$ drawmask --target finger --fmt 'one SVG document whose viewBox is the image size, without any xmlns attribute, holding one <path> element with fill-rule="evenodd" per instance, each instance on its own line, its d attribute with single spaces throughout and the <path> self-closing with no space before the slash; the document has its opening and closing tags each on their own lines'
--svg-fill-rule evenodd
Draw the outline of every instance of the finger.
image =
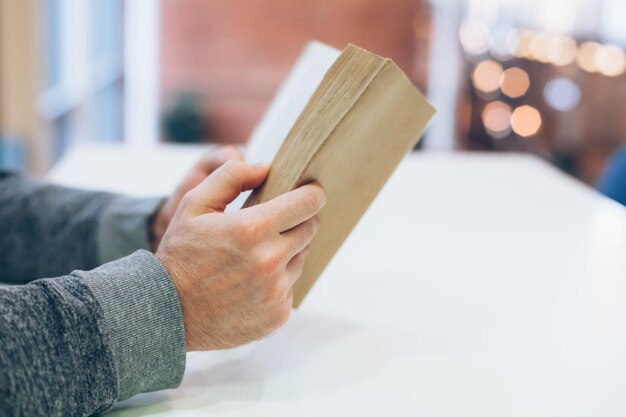
<svg viewBox="0 0 626 417">
<path fill-rule="evenodd" d="M 293 307 L 293 291 L 291 290 L 288 294 L 286 299 L 285 301 L 285 305 L 290 309 L 294 308 Z"/>
<path fill-rule="evenodd" d="M 314 237 L 319 228 L 320 221 L 318 216 L 315 216 L 310 219 L 287 231 L 281 234 L 282 240 L 287 246 L 287 250 L 290 255 L 293 256 L 303 251 L 305 247 L 307 247 Z"/>
<path fill-rule="evenodd" d="M 206 152 L 196 163 L 194 169 L 208 175 L 218 168 L 220 166 L 229 160 L 234 159 L 243 161 L 243 156 L 240 150 L 236 146 L 228 145 Z"/>
<path fill-rule="evenodd" d="M 204 154 L 195 164 L 178 186 L 176 191 L 179 199 L 187 192 L 196 186 L 220 166 L 229 160 L 234 159 L 243 160 L 243 157 L 241 153 L 235 146 L 230 145 L 224 147 L 216 148 Z"/>
<path fill-rule="evenodd" d="M 268 173 L 269 167 L 264 164 L 247 164 L 243 162 L 235 160 L 230 160 L 218 168 L 196 187 L 188 193 L 188 197 L 189 202 L 186 205 L 185 210 L 193 215 L 197 215 L 217 211 L 222 212 L 228 204 L 234 200 L 241 192 L 252 189 L 260 185 L 264 180 Z"/>
<path fill-rule="evenodd" d="M 253 215 L 268 219 L 273 223 L 274 229 L 281 233 L 294 227 L 316 215 L 326 203 L 326 195 L 322 187 L 318 184 L 306 184 L 294 190 L 281 195 L 267 202 L 244 209 Z"/>
<path fill-rule="evenodd" d="M 302 274 L 307 256 L 309 251 L 308 247 L 302 251 L 294 256 L 287 264 L 286 270 L 289 283 L 291 288 L 295 284 Z"/>
</svg>

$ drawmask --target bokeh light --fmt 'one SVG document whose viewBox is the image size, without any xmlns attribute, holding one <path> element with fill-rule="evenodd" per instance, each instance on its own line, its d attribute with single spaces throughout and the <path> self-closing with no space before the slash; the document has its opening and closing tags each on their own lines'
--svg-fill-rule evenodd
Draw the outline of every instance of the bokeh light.
<svg viewBox="0 0 626 417">
<path fill-rule="evenodd" d="M 554 36 L 549 39 L 546 49 L 547 60 L 551 63 L 557 66 L 564 66 L 569 65 L 575 61 L 578 49 L 576 41 L 570 37 L 564 36 Z"/>
<path fill-rule="evenodd" d="M 597 48 L 593 57 L 593 63 L 598 72 L 606 76 L 614 77 L 622 75 L 626 72 L 626 56 L 624 52 L 620 47 L 612 45 L 605 45 Z"/>
<path fill-rule="evenodd" d="M 459 31 L 459 37 L 464 50 L 468 53 L 474 55 L 480 55 L 486 53 L 488 49 L 490 36 L 489 33 L 489 29 L 487 25 L 484 21 L 472 19 L 468 19 L 461 24 Z"/>
<path fill-rule="evenodd" d="M 595 56 L 597 51 L 603 46 L 596 42 L 586 42 L 580 45 L 576 59 L 579 66 L 584 70 L 588 72 L 597 72 L 597 68 L 595 64 Z"/>
<path fill-rule="evenodd" d="M 535 108 L 529 105 L 523 105 L 514 110 L 511 117 L 511 127 L 516 134 L 523 137 L 531 137 L 538 133 L 542 125 L 542 118 L 540 112 Z"/>
<path fill-rule="evenodd" d="M 490 37 L 489 50 L 492 56 L 501 61 L 506 61 L 512 59 L 519 48 L 520 35 L 518 30 L 508 25 L 501 25 L 493 30 L 492 36 Z"/>
<path fill-rule="evenodd" d="M 511 115 L 512 117 L 511 107 L 502 101 L 495 101 L 486 105 L 482 113 L 482 121 L 488 134 L 495 138 L 503 138 L 510 134 L 511 130 Z"/>
<path fill-rule="evenodd" d="M 606 45 L 593 41 L 584 42 L 579 46 L 574 38 L 567 36 L 550 34 L 528 30 L 520 29 L 514 31 L 517 46 L 514 55 L 521 58 L 525 58 L 557 66 L 566 66 L 576 62 L 580 68 L 587 72 L 600 74 L 611 77 L 616 77 L 626 74 L 626 51 L 616 45 Z M 502 60 L 495 49 L 492 45 L 491 52 L 495 58 Z M 500 47 L 505 51 L 504 45 Z"/>
<path fill-rule="evenodd" d="M 477 65 L 472 74 L 472 81 L 476 89 L 484 93 L 491 93 L 499 89 L 500 85 L 500 81 L 503 73 L 502 65 L 492 60 L 485 60 Z"/>
<path fill-rule="evenodd" d="M 518 30 L 518 43 L 517 47 L 516 56 L 522 58 L 530 58 L 531 53 L 530 50 L 530 42 L 532 38 L 532 33 L 528 30 L 520 29 L 522 30 Z"/>
<path fill-rule="evenodd" d="M 501 78 L 501 88 L 503 93 L 509 97 L 516 98 L 523 96 L 528 90 L 530 86 L 530 81 L 528 73 L 520 68 L 516 67 L 512 67 L 504 71 Z"/>
<path fill-rule="evenodd" d="M 577 107 L 581 99 L 581 88 L 573 81 L 564 77 L 560 77 L 549 81 L 546 85 L 543 92 L 544 98 L 549 106 L 556 110 L 564 112 L 569 111 Z"/>
<path fill-rule="evenodd" d="M 543 33 L 535 33 L 531 35 L 529 46 L 529 57 L 540 62 L 547 63 L 549 62 L 548 51 L 548 43 L 550 38 L 547 34 Z"/>
</svg>

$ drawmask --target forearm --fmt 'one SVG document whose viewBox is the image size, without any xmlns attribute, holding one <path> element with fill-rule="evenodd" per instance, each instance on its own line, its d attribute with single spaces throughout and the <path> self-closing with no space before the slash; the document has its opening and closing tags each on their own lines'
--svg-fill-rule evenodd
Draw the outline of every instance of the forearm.
<svg viewBox="0 0 626 417">
<path fill-rule="evenodd" d="M 131 255 L 88 272 L 77 271 L 68 276 L 52 279 L 39 280 L 25 286 L 0 288 L 0 415 L 21 416 L 86 416 L 105 411 L 115 402 L 141 392 L 174 387 L 179 384 L 184 369 L 185 355 L 184 328 L 177 293 L 166 271 L 158 260 L 146 251 L 139 251 Z"/>
<path fill-rule="evenodd" d="M 90 269 L 109 261 L 127 255 L 135 250 L 149 248 L 148 221 L 160 204 L 160 199 L 136 199 L 100 192 L 81 191 L 42 183 L 18 176 L 0 176 L 0 282 L 23 283 L 45 276 L 59 276 L 75 269 Z"/>
</svg>

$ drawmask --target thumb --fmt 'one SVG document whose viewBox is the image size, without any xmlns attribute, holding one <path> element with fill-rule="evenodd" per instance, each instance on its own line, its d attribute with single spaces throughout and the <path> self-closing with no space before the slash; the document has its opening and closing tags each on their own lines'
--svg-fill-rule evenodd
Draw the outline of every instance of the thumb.
<svg viewBox="0 0 626 417">
<path fill-rule="evenodd" d="M 193 215 L 199 215 L 211 212 L 223 212 L 226 206 L 231 202 L 243 191 L 250 190 L 260 185 L 267 176 L 269 168 L 266 164 L 248 164 L 238 160 L 229 160 L 214 171 L 192 190 L 188 193 L 185 211 Z"/>
</svg>

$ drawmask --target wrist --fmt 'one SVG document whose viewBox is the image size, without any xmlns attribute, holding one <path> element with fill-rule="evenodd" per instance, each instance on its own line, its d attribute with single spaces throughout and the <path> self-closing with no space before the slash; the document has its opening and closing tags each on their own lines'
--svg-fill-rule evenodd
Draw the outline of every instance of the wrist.
<svg viewBox="0 0 626 417">
<path fill-rule="evenodd" d="M 151 252 L 155 253 L 165 232 L 167 228 L 168 223 L 164 215 L 164 209 L 165 204 L 161 204 L 155 214 L 148 219 L 148 231 L 150 247 Z"/>
</svg>

